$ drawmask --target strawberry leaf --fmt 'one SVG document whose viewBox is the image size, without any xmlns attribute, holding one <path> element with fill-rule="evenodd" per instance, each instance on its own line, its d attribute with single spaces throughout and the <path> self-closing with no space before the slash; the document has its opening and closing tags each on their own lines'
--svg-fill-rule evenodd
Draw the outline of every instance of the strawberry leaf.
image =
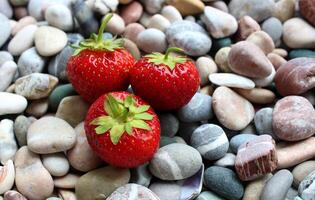
<svg viewBox="0 0 315 200">
<path fill-rule="evenodd" d="M 133 110 L 133 112 L 137 114 L 140 113 L 148 111 L 150 107 L 149 105 L 141 105 L 143 106 L 135 107 Z"/>
<path fill-rule="evenodd" d="M 105 124 L 113 122 L 114 120 L 112 117 L 108 116 L 101 116 L 97 118 L 90 122 L 90 124 L 95 125 L 105 125 Z"/>
<path fill-rule="evenodd" d="M 132 124 L 129 122 L 128 121 L 125 125 L 125 129 L 128 134 L 131 135 L 132 135 Z"/>
<path fill-rule="evenodd" d="M 119 141 L 121 136 L 122 136 L 125 130 L 124 129 L 124 125 L 122 124 L 117 124 L 119 125 L 115 125 L 111 128 L 110 133 L 110 138 L 112 142 L 114 145 L 118 144 Z"/>
<path fill-rule="evenodd" d="M 134 119 L 148 120 L 152 120 L 153 119 L 153 115 L 152 115 L 148 113 L 138 113 L 140 114 L 136 114 L 134 117 Z"/>
<path fill-rule="evenodd" d="M 151 128 L 145 121 L 141 120 L 134 120 L 130 122 L 132 126 L 132 127 L 146 130 L 151 130 Z"/>
</svg>

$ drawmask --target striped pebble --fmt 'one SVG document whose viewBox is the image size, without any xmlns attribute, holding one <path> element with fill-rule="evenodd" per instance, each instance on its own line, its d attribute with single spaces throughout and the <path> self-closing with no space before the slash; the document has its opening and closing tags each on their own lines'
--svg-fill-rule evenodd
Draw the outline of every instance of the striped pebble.
<svg viewBox="0 0 315 200">
<path fill-rule="evenodd" d="M 141 185 L 136 184 L 132 183 L 133 184 L 127 184 L 116 189 L 107 199 L 108 200 L 118 200 L 116 199 L 123 200 L 159 200 L 159 198 L 149 189 Z"/>
<path fill-rule="evenodd" d="M 179 143 L 174 143 L 165 146 L 159 149 L 150 162 L 149 168 L 152 174 L 162 180 L 179 180 L 187 178 L 193 175 L 201 168 L 202 164 L 202 159 L 198 151 L 192 147 L 188 145 Z"/>
<path fill-rule="evenodd" d="M 202 157 L 208 160 L 216 160 L 221 158 L 224 157 L 229 147 L 229 142 L 227 137 L 224 131 L 220 126 L 213 124 L 203 124 L 194 131 L 191 137 L 191 145 L 198 150 Z"/>
</svg>

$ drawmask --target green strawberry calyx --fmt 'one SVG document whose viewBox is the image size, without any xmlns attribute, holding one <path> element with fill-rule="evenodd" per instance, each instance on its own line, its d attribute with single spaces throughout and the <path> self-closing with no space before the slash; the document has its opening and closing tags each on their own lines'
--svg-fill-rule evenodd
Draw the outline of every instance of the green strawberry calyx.
<svg viewBox="0 0 315 200">
<path fill-rule="evenodd" d="M 169 67 L 170 70 L 173 70 L 175 67 L 177 63 L 183 63 L 187 61 L 187 57 L 177 56 L 170 55 L 171 52 L 183 53 L 183 50 L 179 48 L 175 47 L 171 47 L 169 48 L 168 48 L 165 54 L 165 55 L 161 53 L 157 52 L 144 56 L 149 59 L 149 61 L 158 65 L 161 64 L 163 64 Z"/>
<path fill-rule="evenodd" d="M 147 112 L 151 106 L 145 105 L 137 106 L 134 99 L 133 95 L 128 95 L 124 101 L 116 98 L 109 94 L 104 102 L 104 109 L 108 115 L 104 115 L 96 118 L 92 120 L 90 124 L 98 126 L 95 129 L 96 134 L 103 134 L 109 131 L 110 139 L 114 145 L 118 144 L 121 137 L 125 132 L 129 135 L 133 135 L 133 129 L 135 128 L 142 129 L 150 131 L 151 127 L 144 121 L 150 121 L 153 119 L 153 115 L 152 115 Z"/>
<path fill-rule="evenodd" d="M 123 43 L 124 43 L 123 39 L 116 39 L 116 37 L 109 39 L 104 40 L 103 37 L 103 33 L 108 23 L 113 16 L 113 15 L 114 14 L 110 13 L 103 18 L 101 26 L 100 26 L 98 34 L 92 33 L 89 39 L 86 39 L 82 41 L 77 45 L 71 45 L 75 50 L 74 55 L 78 55 L 81 51 L 88 49 L 92 50 L 111 51 L 111 52 L 117 49 L 119 49 L 123 48 Z"/>
</svg>

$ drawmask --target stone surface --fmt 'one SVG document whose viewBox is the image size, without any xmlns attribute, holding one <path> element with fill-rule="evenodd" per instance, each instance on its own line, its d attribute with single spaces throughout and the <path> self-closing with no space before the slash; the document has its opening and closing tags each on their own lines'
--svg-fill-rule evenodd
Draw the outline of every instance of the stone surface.
<svg viewBox="0 0 315 200">
<path fill-rule="evenodd" d="M 127 25 L 131 23 L 137 22 L 140 18 L 143 12 L 143 7 L 140 2 L 134 1 L 124 7 L 120 10 L 120 15 L 123 19 L 126 25 Z"/>
<path fill-rule="evenodd" d="M 33 48 L 28 49 L 22 53 L 18 60 L 18 63 L 17 63 L 19 75 L 22 76 L 30 75 L 30 74 L 38 72 L 38 73 L 42 72 L 46 63 L 46 58 L 43 57 L 39 55 L 34 46 Z"/>
<path fill-rule="evenodd" d="M 261 30 L 260 25 L 251 17 L 246 15 L 242 17 L 241 17 L 238 22 L 238 29 L 236 34 L 236 38 L 239 40 L 245 40 L 248 36 L 254 32 L 259 31 Z"/>
<path fill-rule="evenodd" d="M 254 109 L 251 103 L 230 89 L 223 86 L 219 86 L 214 92 L 212 97 L 213 97 L 212 105 L 216 116 L 222 125 L 232 130 L 241 130 L 247 126 L 251 122 L 254 117 Z"/>
<path fill-rule="evenodd" d="M 238 88 L 248 89 L 252 89 L 255 87 L 255 83 L 251 80 L 245 77 L 231 73 L 212 73 L 214 74 L 210 74 L 209 77 L 210 82 L 216 85 L 229 87 Z"/>
<path fill-rule="evenodd" d="M 114 13 L 112 18 L 111 19 L 108 23 L 105 30 L 115 35 L 120 34 L 122 34 L 124 31 L 125 27 L 125 23 L 123 19 L 119 15 Z"/>
<path fill-rule="evenodd" d="M 290 60 L 284 64 L 278 69 L 275 77 L 275 81 L 276 87 L 280 94 L 284 96 L 291 95 L 296 95 L 304 93 L 311 89 L 315 87 L 315 81 L 314 83 L 315 75 L 315 58 L 309 58 L 301 57 L 303 58 L 298 58 Z"/>
<path fill-rule="evenodd" d="M 154 28 L 162 31 L 163 32 L 167 31 L 166 30 L 171 24 L 168 19 L 167 19 L 163 16 L 159 14 L 156 14 L 152 16 L 149 21 L 147 28 Z"/>
<path fill-rule="evenodd" d="M 23 115 L 19 115 L 15 120 L 14 125 L 14 130 L 15 136 L 19 145 L 19 146 L 23 146 L 27 144 L 26 138 L 27 132 L 27 131 L 29 127 L 36 119 L 31 117 L 27 117 Z"/>
<path fill-rule="evenodd" d="M 111 166 L 106 166 L 108 167 L 103 167 L 89 172 L 80 177 L 75 187 L 76 196 L 78 200 L 83 200 L 103 198 L 104 199 L 106 198 L 119 187 L 127 184 L 130 178 L 130 174 L 129 169 L 123 169 L 115 168 Z"/>
<path fill-rule="evenodd" d="M 0 90 L 1 92 L 6 90 L 9 86 L 13 80 L 15 75 L 17 71 L 17 66 L 15 62 L 13 61 L 7 61 L 1 65 L 0 66 Z"/>
<path fill-rule="evenodd" d="M 184 16 L 191 15 L 199 14 L 203 12 L 205 7 L 204 3 L 202 1 L 198 0 L 166 0 L 166 3 L 173 6 L 178 9 L 180 13 Z"/>
<path fill-rule="evenodd" d="M 226 153 L 224 157 L 221 158 L 214 163 L 215 166 L 228 167 L 234 167 L 235 163 L 235 158 L 236 156 L 232 153 Z"/>
<path fill-rule="evenodd" d="M 152 191 L 145 187 L 137 184 L 131 183 L 133 184 L 127 184 L 116 189 L 107 199 L 108 200 L 118 200 L 116 199 L 124 200 L 128 200 L 131 198 L 135 198 L 138 200 L 160 200 Z"/>
<path fill-rule="evenodd" d="M 161 11 L 161 14 L 166 18 L 172 23 L 176 21 L 178 21 L 182 20 L 182 17 L 179 11 L 174 6 L 168 5 L 166 6 L 164 6 Z"/>
<path fill-rule="evenodd" d="M 5 42 L 6 42 L 9 37 L 11 32 L 11 28 L 10 23 L 7 17 L 1 13 L 0 14 L 0 21 L 2 22 L 0 26 L 0 47 L 2 47 Z"/>
<path fill-rule="evenodd" d="M 247 184 L 249 185 L 246 186 L 243 198 L 243 200 L 260 200 L 260 196 L 264 187 L 266 183 L 272 176 L 272 174 L 268 174 L 262 177 L 252 181 Z"/>
<path fill-rule="evenodd" d="M 229 142 L 227 137 L 224 131 L 220 126 L 213 124 L 204 124 L 199 127 L 195 129 L 191 137 L 191 143 L 192 147 L 196 148 L 203 157 L 204 158 L 208 160 L 216 160 L 223 157 L 227 152 L 229 147 Z"/>
<path fill-rule="evenodd" d="M 236 174 L 231 170 L 230 169 L 216 166 L 212 166 L 205 170 L 204 178 L 204 182 L 205 186 L 221 196 L 227 199 L 232 200 L 239 200 L 243 196 L 244 190 L 243 186 L 241 182 L 238 178 Z"/>
<path fill-rule="evenodd" d="M 299 1 L 299 10 L 302 16 L 310 23 L 314 26 L 315 26 L 315 13 L 314 15 L 315 9 L 315 2 L 311 0 L 303 0 Z"/>
<path fill-rule="evenodd" d="M 175 144 L 170 144 L 163 147 L 159 149 L 150 162 L 149 168 L 152 174 L 157 177 L 163 180 L 179 180 L 187 178 L 191 176 L 197 172 L 200 168 L 202 164 L 202 158 L 197 150 L 187 145 L 178 143 L 173 143 Z"/>
<path fill-rule="evenodd" d="M 31 102 L 28 106 L 26 110 L 26 113 L 31 116 L 36 117 L 38 118 L 43 116 L 48 110 L 48 100 L 46 99 L 38 99 L 40 100 L 35 100 Z"/>
<path fill-rule="evenodd" d="M 303 162 L 293 168 L 292 173 L 294 178 L 293 185 L 298 188 L 298 187 L 303 180 L 312 172 L 315 171 L 315 162 L 314 160 L 311 160 Z"/>
<path fill-rule="evenodd" d="M 67 175 L 60 177 L 55 177 L 54 180 L 54 186 L 58 188 L 71 189 L 75 188 L 75 186 L 80 177 L 80 176 L 76 174 L 68 173 Z"/>
<path fill-rule="evenodd" d="M 127 25 L 123 34 L 125 38 L 126 38 L 136 43 L 137 41 L 137 37 L 141 32 L 145 30 L 144 26 L 138 23 L 131 23 Z"/>
<path fill-rule="evenodd" d="M 256 86 L 261 87 L 265 87 L 271 85 L 273 83 L 275 75 L 276 75 L 276 69 L 275 71 L 274 67 L 272 67 L 272 70 L 270 75 L 264 78 L 258 78 L 252 79 L 254 82 Z"/>
<path fill-rule="evenodd" d="M 240 134 L 233 136 L 230 140 L 230 148 L 235 154 L 237 153 L 240 146 L 244 143 L 246 143 L 256 138 L 257 136 L 258 135 L 250 134 Z"/>
<path fill-rule="evenodd" d="M 72 16 L 72 14 L 69 8 L 64 5 L 60 4 L 56 4 L 48 7 L 45 12 L 45 18 L 49 25 L 55 27 L 64 31 L 71 31 L 73 28 L 74 24 Z"/>
<path fill-rule="evenodd" d="M 273 130 L 276 135 L 281 139 L 287 141 L 297 141 L 305 139 L 315 134 L 315 111 L 312 105 L 306 98 L 298 96 L 288 96 L 283 98 L 277 102 L 274 108 L 273 115 Z"/>
<path fill-rule="evenodd" d="M 36 24 L 37 22 L 35 18 L 31 16 L 26 16 L 22 18 L 21 18 L 13 28 L 12 26 L 12 29 L 11 34 L 14 35 L 17 33 L 23 28 L 28 25 L 32 24 Z"/>
<path fill-rule="evenodd" d="M 176 134 L 179 128 L 179 121 L 173 114 L 169 113 L 164 113 L 166 114 L 160 114 L 159 117 L 161 128 L 161 135 L 165 136 L 174 137 Z"/>
<path fill-rule="evenodd" d="M 302 57 L 308 57 L 315 58 L 315 51 L 306 49 L 295 49 L 297 50 L 292 50 L 289 52 L 289 56 L 287 56 L 291 59 Z"/>
<path fill-rule="evenodd" d="M 0 66 L 6 62 L 9 61 L 13 61 L 13 56 L 7 51 L 0 51 Z"/>
<path fill-rule="evenodd" d="M 57 176 L 57 177 L 66 175 L 68 173 L 69 169 L 70 168 L 69 163 L 63 152 L 59 153 L 57 153 L 42 155 L 42 161 L 44 166 L 49 172 L 52 176 Z"/>
<path fill-rule="evenodd" d="M 0 121 L 0 139 L 1 137 L 0 144 L 0 160 L 3 165 L 9 160 L 14 158 L 15 155 L 17 150 L 17 145 L 14 137 L 13 126 L 13 121 L 8 119 L 4 119 Z"/>
<path fill-rule="evenodd" d="M 12 160 L 8 160 L 3 166 L 0 166 L 0 174 L 1 178 L 0 185 L 0 194 L 3 194 L 8 191 L 13 187 L 15 176 L 15 168 Z"/>
<path fill-rule="evenodd" d="M 53 180 L 51 176 L 47 170 L 43 166 L 39 156 L 29 150 L 27 146 L 22 146 L 16 154 L 14 164 L 15 162 L 16 172 L 15 183 L 18 190 L 24 196 L 29 199 L 40 200 L 48 198 L 52 194 L 54 187 Z"/>
<path fill-rule="evenodd" d="M 288 61 L 284 59 L 284 58 L 277 54 L 273 53 L 269 53 L 267 56 L 267 57 L 277 71 L 281 66 L 287 62 Z"/>
<path fill-rule="evenodd" d="M 314 189 L 315 183 L 314 184 L 315 176 L 315 172 L 313 171 L 304 178 L 304 179 L 300 184 L 298 188 L 298 192 L 300 197 L 304 200 L 310 200 L 314 198 L 315 193 Z"/>
<path fill-rule="evenodd" d="M 256 31 L 249 35 L 246 40 L 247 41 L 251 42 L 260 48 L 265 54 L 266 55 L 274 50 L 275 46 L 275 45 L 272 38 L 265 32 L 263 31 Z"/>
<path fill-rule="evenodd" d="M 269 179 L 263 189 L 260 199 L 263 200 L 271 200 L 269 199 L 277 200 L 281 200 L 285 199 L 287 193 L 293 181 L 293 177 L 290 171 L 286 170 L 281 170 L 274 174 L 274 176 Z"/>
<path fill-rule="evenodd" d="M 268 76 L 272 73 L 272 69 L 273 67 L 272 65 L 266 56 L 265 56 L 263 51 L 253 43 L 247 41 L 243 41 L 237 43 L 233 45 L 229 54 L 228 59 L 230 69 L 236 73 L 253 78 L 264 78 Z"/>
<path fill-rule="evenodd" d="M 255 113 L 254 121 L 256 130 L 259 135 L 266 134 L 270 135 L 274 138 L 272 139 L 276 139 L 275 135 L 274 135 L 272 126 L 273 112 L 273 108 L 267 107 L 266 107 L 259 110 Z"/>
<path fill-rule="evenodd" d="M 54 153 L 64 151 L 69 149 L 73 147 L 75 143 L 76 137 L 74 130 L 67 122 L 61 119 L 54 117 L 48 116 L 50 117 L 44 117 L 32 123 L 28 130 L 27 137 L 27 143 L 30 150 L 37 153 L 42 154 Z"/>
<path fill-rule="evenodd" d="M 7 191 L 4 195 L 4 200 L 27 200 L 22 194 L 14 190 L 9 190 L 11 191 Z"/>
<path fill-rule="evenodd" d="M 225 200 L 214 193 L 210 191 L 204 191 L 194 200 Z"/>
<path fill-rule="evenodd" d="M 152 175 L 149 170 L 148 168 L 148 164 L 150 163 L 146 163 L 142 165 L 135 168 L 131 169 L 131 177 L 130 182 L 145 186 L 145 187 L 149 187 L 152 177 Z"/>
<path fill-rule="evenodd" d="M 277 18 L 282 22 L 284 22 L 288 20 L 294 16 L 295 12 L 295 0 L 281 0 L 277 1 L 273 10 L 273 11 L 272 15 Z"/>
<path fill-rule="evenodd" d="M 262 23 L 262 30 L 268 34 L 272 39 L 275 44 L 278 44 L 280 41 L 283 31 L 282 23 L 281 22 L 278 18 L 272 17 L 270 17 Z"/>
<path fill-rule="evenodd" d="M 167 47 L 167 43 L 165 34 L 161 31 L 157 29 L 151 28 L 152 29 L 147 29 L 138 34 L 137 39 L 137 44 L 140 49 L 148 53 L 155 52 L 163 52 L 165 51 Z"/>
<path fill-rule="evenodd" d="M 231 69 L 229 68 L 228 57 L 229 53 L 231 49 L 231 47 L 226 47 L 219 49 L 215 56 L 215 61 L 221 71 L 226 72 L 226 73 L 231 72 Z"/>
<path fill-rule="evenodd" d="M 181 186 L 175 182 L 167 182 L 157 181 L 159 182 L 155 182 L 150 185 L 149 189 L 155 193 L 159 198 L 160 200 L 175 199 L 179 199 L 181 194 Z"/>
<path fill-rule="evenodd" d="M 277 168 L 277 164 L 278 160 L 275 147 L 275 141 L 268 135 L 261 135 L 247 142 L 242 144 L 238 149 L 235 161 L 235 168 L 237 173 L 241 180 L 246 181 L 254 180 L 255 179 L 271 172 Z"/>
<path fill-rule="evenodd" d="M 49 74 L 50 74 L 57 77 L 61 80 L 66 81 L 68 80 L 67 75 L 66 68 L 68 60 L 73 54 L 74 53 L 74 49 L 69 46 L 66 46 L 63 50 L 52 59 L 50 61 L 48 66 L 48 70 Z"/>
<path fill-rule="evenodd" d="M 22 112 L 26 109 L 27 105 L 27 101 L 24 97 L 19 95 L 6 92 L 0 92 L 0 115 L 11 114 L 17 114 Z"/>
<path fill-rule="evenodd" d="M 209 81 L 208 76 L 213 73 L 216 73 L 218 70 L 217 66 L 213 59 L 208 57 L 199 57 L 196 61 L 196 66 L 198 70 L 201 80 L 201 84 L 202 86 L 207 84 Z"/>
<path fill-rule="evenodd" d="M 233 89 L 242 96 L 252 103 L 257 104 L 269 104 L 273 102 L 275 100 L 276 96 L 272 91 L 267 89 L 261 88 L 246 89 L 238 88 Z"/>
<path fill-rule="evenodd" d="M 84 127 L 84 123 L 82 122 L 75 127 L 76 138 L 76 142 L 72 149 L 71 149 L 67 151 L 67 157 L 69 161 L 71 166 L 77 170 L 85 172 L 89 171 L 96 168 L 101 165 L 102 162 L 100 158 L 93 152 L 88 143 L 85 133 Z"/>
</svg>

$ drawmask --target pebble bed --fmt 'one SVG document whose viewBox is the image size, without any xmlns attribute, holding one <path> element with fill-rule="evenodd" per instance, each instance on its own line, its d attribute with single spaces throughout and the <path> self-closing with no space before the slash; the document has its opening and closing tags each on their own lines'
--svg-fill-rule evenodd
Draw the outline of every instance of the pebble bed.
<svg viewBox="0 0 315 200">
<path fill-rule="evenodd" d="M 0 200 L 92 200 L 96 199 L 119 200 L 266 200 L 314 200 L 315 196 L 315 49 L 315 0 L 120 0 L 0 0 Z M 89 105 L 76 92 L 68 80 L 66 71 L 67 61 L 74 51 L 70 46 L 97 31 L 103 16 L 110 12 L 114 13 L 104 33 L 104 38 L 123 37 L 125 48 L 137 59 L 150 52 L 165 52 L 169 46 L 180 47 L 195 63 L 201 78 L 200 88 L 187 105 L 173 112 L 158 112 L 161 125 L 161 135 L 160 148 L 148 163 L 133 169 L 115 168 L 104 163 L 91 149 L 86 138 L 83 124 Z"/>
</svg>

